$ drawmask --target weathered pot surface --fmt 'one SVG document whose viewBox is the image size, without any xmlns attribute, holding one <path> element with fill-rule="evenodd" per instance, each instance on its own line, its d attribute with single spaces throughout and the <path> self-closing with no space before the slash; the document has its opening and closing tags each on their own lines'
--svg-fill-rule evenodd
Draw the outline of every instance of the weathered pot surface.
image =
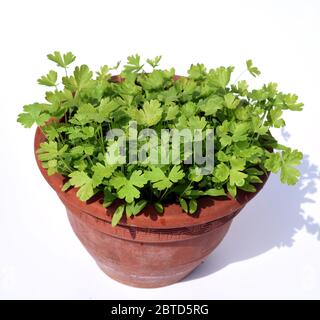
<svg viewBox="0 0 320 320">
<path fill-rule="evenodd" d="M 179 205 L 175 203 L 166 205 L 163 215 L 157 214 L 153 206 L 149 205 L 137 216 L 128 219 L 124 217 L 116 227 L 111 226 L 112 215 L 115 210 L 117 203 L 106 209 L 101 205 L 102 200 L 98 197 L 85 203 L 80 201 L 76 195 L 77 189 L 73 188 L 65 192 L 60 191 L 66 179 L 60 174 L 49 176 L 35 153 L 38 166 L 43 176 L 55 191 L 66 207 L 69 220 L 74 231 L 79 239 L 103 271 L 112 278 L 125 284 L 138 287 L 158 287 L 168 285 L 179 281 L 191 272 L 213 251 L 222 240 L 227 232 L 234 216 L 238 214 L 248 201 L 252 199 L 261 188 L 262 184 L 258 188 L 256 193 L 239 192 L 238 199 L 204 197 L 199 200 L 199 209 L 197 214 L 191 215 L 184 213 Z M 35 136 L 34 147 L 36 151 L 39 147 L 40 143 L 45 141 L 45 137 L 38 127 Z"/>
</svg>

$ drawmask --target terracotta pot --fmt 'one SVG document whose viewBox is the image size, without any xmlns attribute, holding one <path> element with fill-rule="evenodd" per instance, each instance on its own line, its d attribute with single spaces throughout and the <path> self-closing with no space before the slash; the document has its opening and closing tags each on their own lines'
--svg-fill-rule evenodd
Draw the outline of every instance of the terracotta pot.
<svg viewBox="0 0 320 320">
<path fill-rule="evenodd" d="M 112 214 L 116 208 L 116 204 L 106 209 L 101 205 L 102 200 L 98 198 L 85 203 L 80 201 L 75 194 L 77 190 L 73 188 L 66 192 L 61 192 L 61 188 L 64 183 L 65 179 L 62 175 L 56 174 L 49 176 L 36 155 L 36 160 L 42 174 L 46 180 L 56 192 L 66 208 L 69 220 L 76 235 L 104 272 L 112 278 L 128 285 L 139 287 L 158 287 L 168 285 L 177 282 L 186 276 L 198 266 L 220 243 L 229 229 L 232 220 L 256 193 L 240 193 L 237 199 L 204 197 L 200 199 L 198 213 L 194 215 L 189 215 L 183 212 L 178 204 L 174 203 L 166 205 L 163 215 L 157 214 L 151 205 L 146 207 L 141 214 L 131 219 L 124 217 L 116 227 L 111 226 Z M 35 151 L 39 148 L 39 144 L 46 140 L 39 127 L 36 132 L 34 145 Z"/>
</svg>

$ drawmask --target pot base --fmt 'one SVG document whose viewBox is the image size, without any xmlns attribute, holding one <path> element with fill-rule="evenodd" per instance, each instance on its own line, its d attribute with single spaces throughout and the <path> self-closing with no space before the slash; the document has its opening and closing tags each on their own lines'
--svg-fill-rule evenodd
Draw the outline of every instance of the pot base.
<svg viewBox="0 0 320 320">
<path fill-rule="evenodd" d="M 102 265 L 97 262 L 100 269 L 108 276 L 114 280 L 128 286 L 140 288 L 157 288 L 167 286 L 176 283 L 185 278 L 195 270 L 202 262 L 202 261 L 193 266 L 188 270 L 184 271 L 180 274 L 167 275 L 151 276 L 131 275 L 125 274 L 112 270 L 105 265 Z"/>
</svg>

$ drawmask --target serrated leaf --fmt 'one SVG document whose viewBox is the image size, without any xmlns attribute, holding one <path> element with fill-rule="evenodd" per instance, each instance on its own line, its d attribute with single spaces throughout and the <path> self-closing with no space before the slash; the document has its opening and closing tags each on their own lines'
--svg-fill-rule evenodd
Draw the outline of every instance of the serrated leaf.
<svg viewBox="0 0 320 320">
<path fill-rule="evenodd" d="M 188 72 L 190 78 L 194 80 L 198 80 L 204 78 L 206 75 L 206 69 L 204 65 L 205 64 L 198 64 L 194 65 L 192 64 L 189 69 Z"/>
<path fill-rule="evenodd" d="M 281 172 L 280 177 L 282 183 L 285 183 L 289 185 L 293 185 L 296 184 L 300 176 L 300 172 L 297 169 L 290 166 L 283 165 L 281 168 Z"/>
<path fill-rule="evenodd" d="M 138 73 L 143 67 L 143 65 L 140 65 L 140 57 L 137 53 L 136 55 L 132 55 L 127 58 L 127 63 L 124 67 L 123 73 L 125 74 L 132 73 Z"/>
<path fill-rule="evenodd" d="M 234 109 L 239 105 L 240 101 L 235 97 L 233 93 L 229 93 L 224 96 L 224 100 L 225 106 L 229 109 Z"/>
<path fill-rule="evenodd" d="M 48 74 L 44 76 L 42 76 L 39 80 L 38 78 L 38 83 L 42 85 L 49 86 L 56 86 L 57 78 L 57 72 L 50 70 Z"/>
<path fill-rule="evenodd" d="M 138 110 L 137 109 L 133 110 L 130 114 L 133 118 L 133 119 L 137 121 L 138 124 L 143 125 L 149 127 L 155 125 L 161 120 L 162 116 L 163 109 L 162 109 L 159 101 L 155 100 L 150 100 L 152 101 L 146 101 L 144 104 L 142 109 Z"/>
<path fill-rule="evenodd" d="M 280 170 L 282 162 L 281 156 L 280 153 L 271 153 L 269 156 L 268 160 L 267 158 L 264 164 L 266 169 L 271 172 L 276 173 Z"/>
<path fill-rule="evenodd" d="M 81 65 L 80 67 L 76 67 L 74 71 L 74 75 L 69 77 L 64 77 L 63 76 L 62 81 L 66 88 L 72 91 L 79 91 L 90 87 L 92 83 L 92 79 L 93 73 L 89 69 L 87 65 Z"/>
<path fill-rule="evenodd" d="M 110 185 L 114 187 L 117 191 L 119 198 L 124 199 L 127 203 L 131 203 L 135 199 L 139 198 L 140 194 L 139 188 L 143 187 L 147 182 L 148 181 L 145 177 L 145 176 L 141 170 L 135 170 L 131 175 L 129 179 L 128 179 L 120 172 L 113 176 L 110 180 Z"/>
<path fill-rule="evenodd" d="M 180 111 L 178 106 L 176 104 L 172 103 L 168 104 L 166 104 L 164 109 L 166 114 L 165 115 L 164 120 L 167 121 L 173 120 L 176 119 L 177 116 Z"/>
<path fill-rule="evenodd" d="M 279 128 L 285 126 L 285 122 L 284 121 L 281 117 L 283 113 L 280 107 L 275 107 L 269 111 L 270 118 L 272 123 L 274 127 Z"/>
<path fill-rule="evenodd" d="M 252 76 L 256 77 L 256 76 L 261 74 L 260 70 L 256 67 L 253 66 L 253 63 L 251 59 L 249 60 L 247 60 L 246 63 L 247 69 L 250 73 Z"/>
<path fill-rule="evenodd" d="M 58 173 L 58 167 L 57 169 L 58 161 L 56 159 L 52 159 L 47 162 L 47 171 L 49 176 L 50 176 L 56 173 L 57 171 Z"/>
<path fill-rule="evenodd" d="M 282 183 L 285 183 L 289 185 L 293 185 L 296 184 L 300 176 L 300 171 L 293 167 L 300 164 L 303 156 L 302 153 L 297 150 L 294 150 L 288 149 L 282 152 L 282 159 L 280 179 Z"/>
<path fill-rule="evenodd" d="M 67 53 L 63 55 L 64 65 L 67 66 L 73 62 L 74 62 L 76 58 L 72 53 L 73 52 L 67 52 Z"/>
<path fill-rule="evenodd" d="M 41 143 L 39 148 L 37 151 L 38 156 L 39 160 L 44 161 L 48 161 L 54 159 L 56 159 L 59 155 L 58 146 L 57 142 L 51 141 L 47 142 Z"/>
<path fill-rule="evenodd" d="M 48 107 L 46 104 L 34 103 L 35 104 L 25 105 L 24 108 L 24 113 L 19 114 L 18 117 L 17 121 L 21 124 L 26 128 L 30 128 L 35 122 L 38 126 L 42 126 L 46 123 L 45 122 L 49 120 L 51 116 L 50 115 L 47 111 L 48 111 Z"/>
<path fill-rule="evenodd" d="M 111 100 L 108 96 L 107 98 L 103 98 L 100 102 L 100 104 L 97 109 L 98 109 L 98 113 L 94 116 L 95 121 L 96 121 L 99 123 L 101 123 L 105 121 L 109 118 L 111 113 L 116 110 L 119 106 L 119 103 L 114 100 Z"/>
<path fill-rule="evenodd" d="M 174 166 L 171 170 L 169 174 L 169 179 L 174 183 L 175 183 L 182 179 L 185 175 L 183 171 L 182 171 L 180 166 Z"/>
<path fill-rule="evenodd" d="M 48 59 L 54 62 L 60 67 L 65 68 L 74 61 L 76 57 L 70 52 L 68 52 L 62 56 L 60 52 L 56 51 L 52 54 L 49 54 L 47 55 Z"/>
<path fill-rule="evenodd" d="M 100 185 L 105 178 L 110 178 L 113 173 L 115 169 L 115 166 L 109 165 L 104 165 L 100 163 L 96 163 L 92 168 L 93 172 L 92 180 L 94 188 L 95 187 L 99 185 Z"/>
<path fill-rule="evenodd" d="M 92 179 L 83 171 L 75 171 L 71 173 L 70 172 L 69 176 L 71 179 L 69 180 L 71 185 L 72 185 L 78 188 L 77 195 L 81 201 L 85 201 L 91 198 L 94 194 L 92 182 Z"/>
<path fill-rule="evenodd" d="M 231 167 L 229 175 L 229 180 L 230 186 L 243 186 L 245 183 L 245 179 L 247 176 L 247 174 L 240 171 L 244 170 L 246 161 L 244 159 L 236 158 L 231 158 L 230 161 Z"/>
<path fill-rule="evenodd" d="M 163 73 L 163 71 L 158 70 L 154 70 L 153 72 L 144 75 L 139 78 L 141 80 L 139 80 L 142 86 L 145 90 L 156 90 L 162 88 L 165 82 L 165 77 Z"/>
<path fill-rule="evenodd" d="M 217 165 L 214 170 L 214 176 L 221 182 L 225 181 L 229 177 L 230 171 L 229 167 L 223 163 L 221 163 Z"/>
<path fill-rule="evenodd" d="M 157 56 L 153 59 L 148 59 L 146 60 L 148 64 L 154 68 L 155 68 L 159 65 L 160 59 L 161 61 L 162 56 Z"/>
<path fill-rule="evenodd" d="M 226 67 L 219 67 L 219 68 L 212 70 L 208 73 L 208 79 L 210 83 L 219 88 L 225 88 L 228 84 L 230 80 L 231 74 L 233 72 L 234 68 L 232 67 L 224 68 Z"/>
<path fill-rule="evenodd" d="M 81 201 L 86 201 L 90 199 L 94 194 L 93 188 L 91 183 L 87 183 L 89 184 L 85 184 L 79 188 L 78 192 L 77 190 L 77 195 Z"/>
<path fill-rule="evenodd" d="M 164 190 L 171 187 L 172 185 L 182 179 L 185 175 L 180 166 L 174 166 L 171 170 L 168 176 L 166 176 L 164 172 L 158 167 L 152 167 L 150 171 L 145 174 L 148 180 L 152 182 L 154 188 L 158 189 L 160 191 Z"/>
<path fill-rule="evenodd" d="M 215 116 L 218 110 L 219 110 L 223 108 L 223 102 L 224 100 L 219 96 L 215 95 L 211 97 L 204 102 L 200 104 L 200 110 L 204 112 L 206 116 L 211 115 Z"/>
</svg>

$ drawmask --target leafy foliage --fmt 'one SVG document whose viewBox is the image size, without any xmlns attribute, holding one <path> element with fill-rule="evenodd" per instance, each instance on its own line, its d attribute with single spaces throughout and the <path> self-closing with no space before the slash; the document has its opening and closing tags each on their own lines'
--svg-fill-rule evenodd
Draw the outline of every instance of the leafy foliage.
<svg viewBox="0 0 320 320">
<path fill-rule="evenodd" d="M 276 83 L 265 84 L 259 89 L 250 89 L 246 80 L 231 82 L 233 66 L 208 69 L 202 64 L 193 64 L 188 71 L 188 76 L 174 79 L 175 69 L 163 70 L 158 69 L 161 55 L 146 61 L 152 71 L 146 74 L 139 55 L 129 56 L 120 75 L 120 81 L 114 81 L 110 72 L 119 68 L 119 62 L 113 68 L 105 65 L 94 75 L 87 65 L 77 66 L 69 76 L 69 69 L 76 57 L 70 52 L 63 54 L 56 51 L 47 57 L 63 70 L 63 76 L 53 69 L 37 80 L 39 84 L 48 87 L 45 97 L 46 103 L 35 103 L 24 106 L 23 111 L 18 117 L 18 122 L 28 128 L 35 124 L 40 127 L 47 139 L 38 150 L 38 156 L 49 175 L 60 173 L 69 179 L 61 189 L 65 191 L 72 187 L 78 188 L 77 195 L 84 202 L 98 193 L 103 193 L 103 206 L 108 207 L 117 199 L 122 199 L 113 216 L 112 225 L 118 224 L 123 216 L 131 217 L 137 215 L 150 202 L 158 213 L 163 214 L 165 202 L 177 201 L 187 214 L 195 214 L 198 209 L 197 199 L 203 196 L 219 197 L 228 195 L 236 198 L 238 191 L 255 192 L 257 184 L 262 182 L 261 178 L 266 172 L 280 173 L 281 182 L 291 185 L 296 183 L 300 174 L 296 167 L 301 163 L 302 153 L 279 144 L 270 132 L 274 129 L 286 126 L 283 116 L 286 111 L 301 111 L 303 106 L 296 95 L 279 92 Z M 176 163 L 154 165 L 139 162 L 127 164 L 121 162 L 123 155 L 115 153 L 119 142 L 109 143 L 104 139 L 109 129 L 120 128 L 128 135 L 130 120 L 136 120 L 139 129 L 152 128 L 160 136 L 161 129 L 215 129 L 215 167 L 211 174 L 202 177 L 194 164 Z M 254 77 L 260 75 L 259 69 L 253 65 L 252 59 L 246 62 L 247 71 Z M 150 150 L 156 146 L 148 140 L 143 146 Z M 169 150 L 160 150 L 161 155 L 174 153 L 171 144 Z M 182 160 L 186 155 L 180 150 Z"/>
</svg>

